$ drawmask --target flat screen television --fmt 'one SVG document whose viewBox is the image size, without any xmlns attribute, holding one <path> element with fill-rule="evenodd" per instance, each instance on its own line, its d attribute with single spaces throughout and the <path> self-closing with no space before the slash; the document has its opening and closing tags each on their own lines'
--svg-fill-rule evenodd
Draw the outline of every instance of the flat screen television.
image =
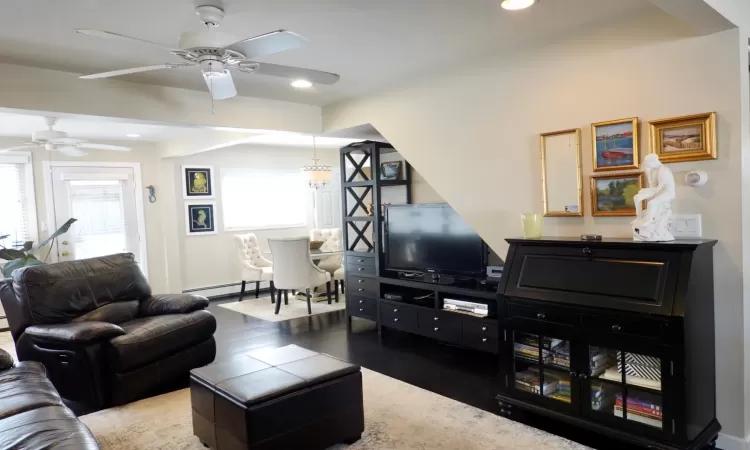
<svg viewBox="0 0 750 450">
<path fill-rule="evenodd" d="M 406 272 L 432 273 L 468 277 L 484 277 L 486 269 L 487 248 L 480 236 L 447 204 L 413 204 L 411 205 L 389 205 L 386 209 L 385 248 L 386 270 Z"/>
</svg>

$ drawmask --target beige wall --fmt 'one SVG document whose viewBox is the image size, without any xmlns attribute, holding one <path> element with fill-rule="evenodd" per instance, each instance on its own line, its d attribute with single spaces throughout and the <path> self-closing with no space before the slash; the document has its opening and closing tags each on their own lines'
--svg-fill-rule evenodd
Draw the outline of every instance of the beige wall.
<svg viewBox="0 0 750 450">
<path fill-rule="evenodd" d="M 641 117 L 642 149 L 648 151 L 647 120 L 712 111 L 718 112 L 719 160 L 669 165 L 679 182 L 674 208 L 677 213 L 702 213 L 704 237 L 719 238 L 715 253 L 718 415 L 726 433 L 744 439 L 743 325 L 741 195 L 741 154 L 743 122 L 740 98 L 740 83 L 747 83 L 747 60 L 742 78 L 740 38 L 737 30 L 696 38 L 669 15 L 653 13 L 560 38 L 554 44 L 455 66 L 438 76 L 424 77 L 372 96 L 324 108 L 324 128 L 328 131 L 369 123 L 382 133 L 501 256 L 508 250 L 504 239 L 521 234 L 519 213 L 542 208 L 538 133 L 570 128 L 582 128 L 585 185 L 591 172 L 590 123 L 635 116 Z M 573 235 L 594 231 L 607 236 L 629 236 L 629 218 L 591 218 L 589 190 L 585 190 L 586 218 L 546 218 L 545 235 Z M 698 189 L 687 187 L 680 181 L 684 172 L 694 169 L 705 169 L 711 178 L 707 186 Z"/>
<path fill-rule="evenodd" d="M 224 231 L 222 221 L 221 170 L 227 168 L 286 168 L 294 170 L 311 163 L 312 151 L 308 148 L 297 148 L 238 146 L 233 148 L 173 159 L 170 161 L 173 179 L 173 185 L 176 195 L 172 200 L 174 204 L 173 216 L 165 219 L 165 224 L 173 222 L 172 232 L 176 233 L 178 250 L 169 265 L 180 265 L 181 290 L 192 289 L 240 282 L 240 275 L 233 235 L 252 232 L 258 236 L 263 251 L 269 252 L 267 237 L 308 236 L 308 228 L 297 228 L 266 230 L 238 231 Z M 184 203 L 181 190 L 181 165 L 193 165 L 211 165 L 215 172 L 215 182 L 216 196 L 215 200 L 219 222 L 219 231 L 216 235 L 196 236 L 187 236 L 185 232 Z M 335 168 L 339 166 L 339 150 L 327 149 L 323 150 L 319 149 L 318 154 L 321 164 L 326 164 Z"/>
</svg>

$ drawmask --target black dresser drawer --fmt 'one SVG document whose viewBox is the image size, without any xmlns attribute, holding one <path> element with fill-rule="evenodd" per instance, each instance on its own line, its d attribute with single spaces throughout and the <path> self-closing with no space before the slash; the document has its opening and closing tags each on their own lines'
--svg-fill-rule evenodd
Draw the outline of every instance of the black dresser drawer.
<svg viewBox="0 0 750 450">
<path fill-rule="evenodd" d="M 497 354 L 499 353 L 499 337 L 497 333 L 484 335 L 469 333 L 464 333 L 462 343 L 465 346 L 474 349 Z"/>
<path fill-rule="evenodd" d="M 346 272 L 348 276 L 368 276 L 372 277 L 375 276 L 375 269 L 374 265 L 367 265 L 351 263 L 347 263 Z"/>
<path fill-rule="evenodd" d="M 368 296 L 366 297 L 378 298 L 377 285 L 377 280 L 373 278 L 359 277 L 360 276 L 349 275 L 347 278 L 347 295 Z"/>
<path fill-rule="evenodd" d="M 419 333 L 424 335 L 430 337 L 445 341 L 460 343 L 462 335 L 462 317 L 455 313 L 439 311 L 427 308 L 418 310 L 418 315 Z"/>
<path fill-rule="evenodd" d="M 510 306 L 510 317 L 514 318 L 529 319 L 554 323 L 563 325 L 576 326 L 580 325 L 580 320 L 579 316 L 573 313 L 555 308 L 546 307 L 540 307 L 511 303 Z"/>
<path fill-rule="evenodd" d="M 347 310 L 350 315 L 365 318 L 372 320 L 376 320 L 377 316 L 377 300 L 373 298 L 361 297 L 351 295 L 347 295 Z"/>
<path fill-rule="evenodd" d="M 391 302 L 381 302 L 380 313 L 381 325 L 406 331 L 416 332 L 418 328 L 418 320 L 417 307 Z"/>
<path fill-rule="evenodd" d="M 356 256 L 346 256 L 346 264 L 354 264 L 358 265 L 374 267 L 374 257 Z"/>
<path fill-rule="evenodd" d="M 585 331 L 601 334 L 609 334 L 649 338 L 658 338 L 662 337 L 664 323 L 656 320 L 633 320 L 602 316 L 584 315 L 582 319 L 583 321 L 583 327 Z"/>
<path fill-rule="evenodd" d="M 491 337 L 498 338 L 498 324 L 497 320 L 486 319 L 475 317 L 467 316 L 463 318 L 463 335 L 470 335 L 482 337 Z"/>
</svg>

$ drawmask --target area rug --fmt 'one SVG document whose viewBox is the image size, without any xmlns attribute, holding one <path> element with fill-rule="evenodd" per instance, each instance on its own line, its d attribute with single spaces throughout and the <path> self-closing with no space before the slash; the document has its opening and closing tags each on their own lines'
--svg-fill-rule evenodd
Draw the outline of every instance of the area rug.
<svg viewBox="0 0 750 450">
<path fill-rule="evenodd" d="M 365 419 L 366 428 L 361 440 L 350 446 L 339 444 L 331 449 L 404 450 L 519 450 L 583 450 L 587 447 L 444 397 L 372 371 L 363 368 Z M 200 450 L 205 449 L 192 432 L 190 396 L 188 388 L 178 391 L 80 417 L 93 433 L 103 450 L 169 449 Z"/>
<path fill-rule="evenodd" d="M 275 308 L 275 304 L 271 304 L 271 297 L 244 300 L 241 302 L 234 302 L 218 305 L 220 306 L 246 315 L 273 322 L 283 321 L 301 317 L 307 317 L 308 313 L 306 301 L 297 299 L 290 295 L 288 305 L 282 304 L 278 315 L 274 314 Z M 340 295 L 338 304 L 334 300 L 330 306 L 327 302 L 311 302 L 312 315 L 341 310 L 345 308 L 345 297 Z"/>
</svg>

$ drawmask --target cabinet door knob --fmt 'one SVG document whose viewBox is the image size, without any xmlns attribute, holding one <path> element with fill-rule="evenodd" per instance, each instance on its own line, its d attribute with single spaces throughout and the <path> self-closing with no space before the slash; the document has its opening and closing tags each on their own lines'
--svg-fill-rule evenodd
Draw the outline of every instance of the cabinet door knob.
<svg viewBox="0 0 750 450">
<path fill-rule="evenodd" d="M 398 308 L 394 308 L 393 312 L 398 312 L 399 311 Z"/>
<path fill-rule="evenodd" d="M 620 325 L 616 324 L 611 327 L 613 332 L 619 332 L 623 329 L 622 328 Z"/>
<path fill-rule="evenodd" d="M 483 331 L 487 331 L 487 326 L 482 326 L 481 330 Z"/>
<path fill-rule="evenodd" d="M 482 341 L 483 343 L 488 341 L 488 338 L 482 338 Z"/>
<path fill-rule="evenodd" d="M 434 317 L 434 321 L 438 321 L 439 319 L 439 317 Z"/>
<path fill-rule="evenodd" d="M 570 377 L 573 378 L 574 378 L 578 377 L 578 373 L 573 371 L 570 372 Z"/>
<path fill-rule="evenodd" d="M 399 318 L 393 318 L 395 319 L 392 321 L 397 322 L 399 321 Z"/>
<path fill-rule="evenodd" d="M 364 263 L 366 261 L 363 259 L 358 259 L 359 264 L 360 263 Z"/>
<path fill-rule="evenodd" d="M 360 267 L 359 269 L 358 267 L 358 271 L 364 271 L 365 269 Z"/>
<path fill-rule="evenodd" d="M 358 288 L 358 292 L 362 292 L 366 289 L 363 288 Z"/>
<path fill-rule="evenodd" d="M 546 317 L 547 316 L 543 313 L 538 313 L 537 316 L 538 319 L 545 319 Z"/>
<path fill-rule="evenodd" d="M 434 331 L 439 331 L 439 327 L 434 327 Z"/>
<path fill-rule="evenodd" d="M 360 279 L 356 282 L 360 283 L 364 283 L 364 280 Z"/>
<path fill-rule="evenodd" d="M 362 312 L 365 310 L 363 308 L 359 308 L 359 311 Z"/>
<path fill-rule="evenodd" d="M 586 379 L 588 378 L 588 374 L 584 373 L 580 373 L 579 375 L 578 373 L 578 378 L 581 379 Z"/>
<path fill-rule="evenodd" d="M 363 300 L 359 300 L 359 303 L 362 304 L 365 302 Z"/>
<path fill-rule="evenodd" d="M 590 248 L 586 247 L 582 249 L 583 254 L 589 256 L 593 253 L 592 252 Z"/>
</svg>

